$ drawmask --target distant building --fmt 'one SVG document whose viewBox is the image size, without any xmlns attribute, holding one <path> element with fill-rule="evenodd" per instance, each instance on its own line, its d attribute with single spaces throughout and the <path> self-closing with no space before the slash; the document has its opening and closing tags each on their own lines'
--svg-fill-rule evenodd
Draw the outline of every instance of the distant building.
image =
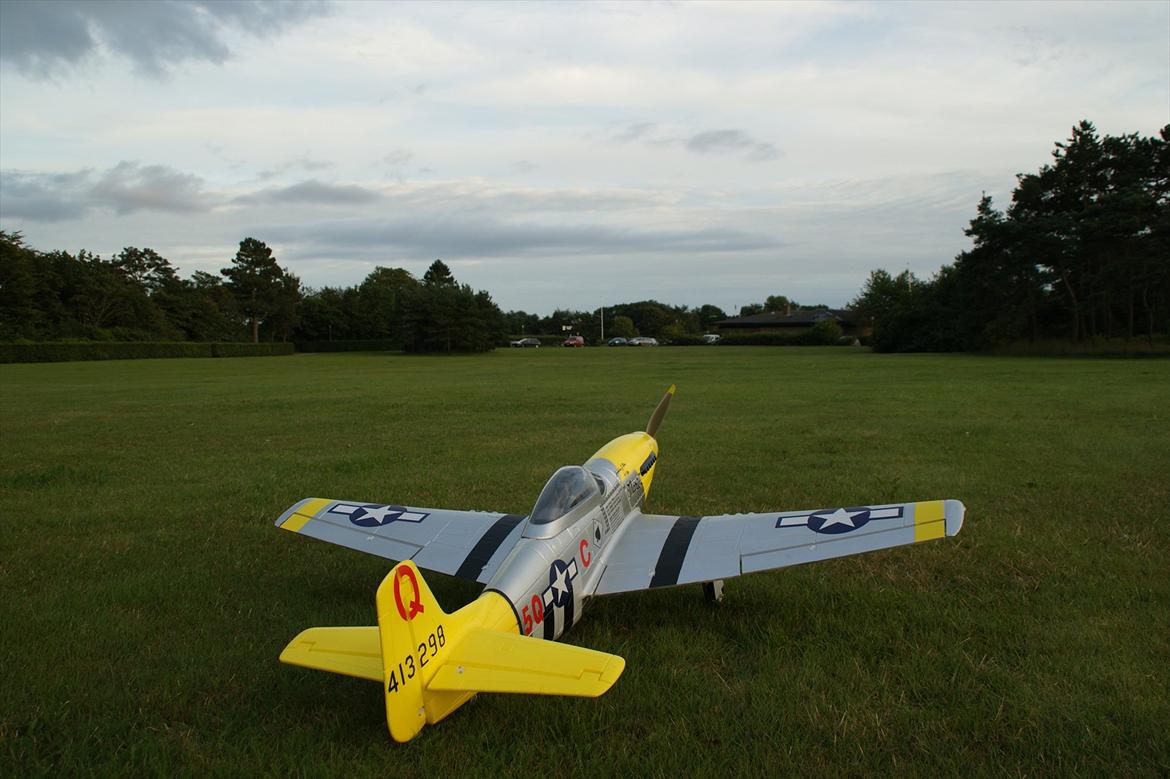
<svg viewBox="0 0 1170 779">
<path fill-rule="evenodd" d="M 833 319 L 841 328 L 844 335 L 867 336 L 871 334 L 871 327 L 863 323 L 861 317 L 853 311 L 845 309 L 799 309 L 795 311 L 790 310 L 783 312 L 767 312 L 746 316 L 730 318 L 714 323 L 722 334 L 739 333 L 771 333 L 798 334 L 809 329 L 818 322 L 827 319 Z"/>
</svg>

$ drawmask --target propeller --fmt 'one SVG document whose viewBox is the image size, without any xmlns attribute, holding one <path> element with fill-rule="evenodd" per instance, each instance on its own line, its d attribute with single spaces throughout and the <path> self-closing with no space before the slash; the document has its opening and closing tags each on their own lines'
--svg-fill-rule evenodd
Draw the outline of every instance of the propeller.
<svg viewBox="0 0 1170 779">
<path fill-rule="evenodd" d="M 670 401 L 676 390 L 676 385 L 672 384 L 656 408 L 647 424 L 646 433 L 653 437 L 656 435 L 657 430 L 666 414 Z"/>
</svg>

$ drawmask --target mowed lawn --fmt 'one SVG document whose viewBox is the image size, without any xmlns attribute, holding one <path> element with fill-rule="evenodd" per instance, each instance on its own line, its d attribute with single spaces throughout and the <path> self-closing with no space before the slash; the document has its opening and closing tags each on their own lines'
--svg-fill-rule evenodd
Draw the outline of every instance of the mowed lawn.
<svg viewBox="0 0 1170 779">
<path fill-rule="evenodd" d="M 929 774 L 1165 775 L 1170 765 L 1170 360 L 996 358 L 958 355 L 882 356 L 848 348 L 511 349 L 467 358 L 369 354 L 0 366 L 0 668 L 0 775 L 181 773 L 436 777 L 475 774 L 667 776 Z M 955 497 L 967 503 L 967 522 L 959 537 L 728 581 L 726 603 L 710 607 L 696 585 L 594 600 L 568 641 L 626 657 L 626 673 L 598 700 L 483 695 L 403 747 L 389 740 L 379 685 L 278 664 L 283 644 L 308 625 L 374 624 L 374 593 L 389 563 L 278 530 L 271 523 L 291 502 L 312 496 L 527 513 L 544 481 L 561 464 L 582 462 L 613 436 L 639 429 L 672 381 L 679 391 L 659 435 L 661 456 L 648 511 L 706 515 Z M 449 611 L 476 596 L 477 586 L 434 574 L 427 579 Z"/>
</svg>

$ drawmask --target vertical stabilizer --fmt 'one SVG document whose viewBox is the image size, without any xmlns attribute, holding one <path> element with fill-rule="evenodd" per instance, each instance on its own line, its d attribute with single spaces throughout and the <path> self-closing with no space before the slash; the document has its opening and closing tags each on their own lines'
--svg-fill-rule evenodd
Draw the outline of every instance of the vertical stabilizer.
<svg viewBox="0 0 1170 779">
<path fill-rule="evenodd" d="M 519 627 L 513 610 L 504 598 L 495 592 L 486 592 L 473 602 L 451 614 L 443 611 L 414 563 L 406 561 L 396 566 L 380 585 L 376 598 L 384 674 L 383 681 L 388 726 L 391 736 L 400 743 L 410 740 L 427 724 L 434 724 L 455 710 L 475 694 L 474 690 L 429 690 L 431 683 L 439 671 L 450 659 L 456 647 L 469 633 L 479 630 L 518 633 Z"/>
</svg>

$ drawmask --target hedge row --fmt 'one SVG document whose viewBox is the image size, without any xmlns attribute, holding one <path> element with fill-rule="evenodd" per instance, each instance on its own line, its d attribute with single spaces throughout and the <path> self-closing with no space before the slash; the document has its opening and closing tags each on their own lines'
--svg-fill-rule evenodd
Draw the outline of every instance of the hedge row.
<svg viewBox="0 0 1170 779">
<path fill-rule="evenodd" d="M 806 330 L 798 334 L 768 333 L 726 334 L 716 344 L 722 346 L 813 346 L 836 345 L 852 345 L 855 339 L 851 337 L 846 338 L 836 334 L 824 335 L 812 330 Z"/>
<path fill-rule="evenodd" d="M 527 338 L 535 338 L 539 340 L 542 347 L 555 346 L 561 346 L 569 334 L 560 335 L 554 334 L 551 335 L 545 334 L 536 335 L 530 334 L 528 335 L 516 335 L 508 336 L 507 342 L 504 346 L 510 346 L 511 342 Z"/>
<path fill-rule="evenodd" d="M 293 343 L 204 343 L 182 342 L 52 342 L 18 343 L 0 343 L 0 363 L 46 362 L 124 359 L 211 357 L 242 357 L 288 355 L 294 352 Z"/>
<path fill-rule="evenodd" d="M 698 346 L 709 345 L 701 336 L 697 335 L 683 334 L 670 339 L 666 344 L 672 346 Z"/>
<path fill-rule="evenodd" d="M 401 351 L 403 347 L 401 341 L 383 339 L 381 340 L 348 340 L 326 341 L 313 341 L 295 342 L 296 352 L 345 352 L 368 351 Z"/>
</svg>

